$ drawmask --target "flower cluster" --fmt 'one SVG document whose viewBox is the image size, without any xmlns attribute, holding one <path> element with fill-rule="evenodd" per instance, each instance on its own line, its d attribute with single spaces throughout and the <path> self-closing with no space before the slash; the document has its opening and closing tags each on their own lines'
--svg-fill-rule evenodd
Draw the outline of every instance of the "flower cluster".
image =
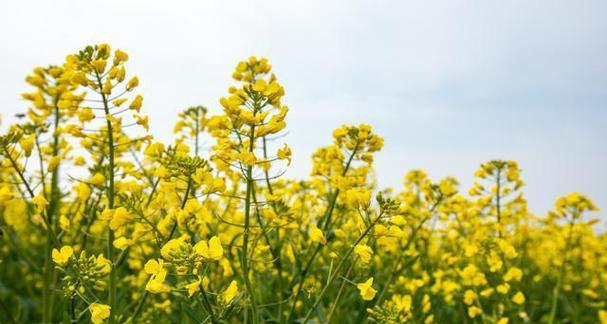
<svg viewBox="0 0 607 324">
<path fill-rule="evenodd" d="M 0 138 L 0 265 L 0 322 L 142 323 L 157 322 L 350 323 L 497 323 L 542 322 L 607 323 L 607 235 L 598 230 L 597 207 L 584 194 L 572 193 L 557 199 L 553 210 L 546 215 L 533 215 L 527 208 L 521 167 L 515 161 L 493 160 L 480 165 L 471 188 L 463 188 L 455 177 L 434 179 L 420 169 L 404 173 L 402 188 L 378 188 L 374 175 L 374 161 L 385 142 L 368 124 L 340 126 L 325 145 L 313 153 L 310 177 L 290 180 L 283 176 L 292 161 L 292 149 L 283 142 L 289 108 L 284 104 L 285 92 L 266 58 L 253 57 L 238 63 L 232 75 L 234 83 L 214 107 L 193 106 L 177 114 L 174 141 L 160 142 L 148 135 L 149 121 L 143 113 L 143 96 L 136 93 L 140 80 L 127 74 L 128 54 L 100 43 L 70 55 L 60 64 L 36 68 L 25 80 L 33 89 L 22 96 L 28 107 Z"/>
</svg>

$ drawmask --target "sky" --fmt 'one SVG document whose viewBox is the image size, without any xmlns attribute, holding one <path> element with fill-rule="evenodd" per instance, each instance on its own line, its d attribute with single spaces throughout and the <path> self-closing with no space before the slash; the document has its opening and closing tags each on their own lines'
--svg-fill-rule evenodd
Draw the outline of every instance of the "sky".
<svg viewBox="0 0 607 324">
<path fill-rule="evenodd" d="M 219 99 L 233 82 L 230 76 L 237 62 L 251 55 L 268 57 L 287 92 L 283 102 L 289 105 L 287 142 L 293 149 L 293 162 L 286 176 L 305 178 L 311 169 L 310 155 L 317 148 L 331 143 L 331 131 L 343 124 L 369 123 L 385 140 L 384 149 L 376 155 L 375 167 L 379 186 L 401 188 L 404 174 L 411 169 L 424 169 L 434 180 L 446 176 L 457 176 L 466 191 L 473 180 L 472 174 L 482 162 L 497 158 L 518 160 L 522 168 L 530 210 L 543 216 L 558 196 L 577 191 L 589 195 L 602 210 L 607 206 L 607 1 L 526 0 L 522 1 L 357 1 L 237 1 L 63 0 L 43 1 L 21 0 L 0 2 L 0 112 L 3 128 L 28 106 L 19 96 L 29 89 L 23 79 L 35 66 L 61 63 L 66 54 L 75 52 L 88 44 L 108 43 L 129 53 L 128 71 L 139 76 L 145 111 L 149 114 L 152 133 L 156 139 L 168 142 L 178 112 L 192 105 L 205 105 L 214 113 L 220 113 Z"/>
</svg>

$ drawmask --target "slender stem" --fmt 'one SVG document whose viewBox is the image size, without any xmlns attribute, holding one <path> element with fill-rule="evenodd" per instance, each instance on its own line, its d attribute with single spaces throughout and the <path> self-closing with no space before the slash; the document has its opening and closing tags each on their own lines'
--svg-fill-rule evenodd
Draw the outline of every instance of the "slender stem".
<svg viewBox="0 0 607 324">
<path fill-rule="evenodd" d="M 275 234 L 276 236 L 276 246 L 271 249 L 273 257 L 275 258 L 275 263 L 278 273 L 277 279 L 278 283 L 278 290 L 282 297 L 283 291 L 282 264 L 281 254 L 282 244 L 280 237 L 280 228 L 276 228 Z M 274 194 L 268 170 L 264 170 L 265 180 L 268 191 L 270 195 Z M 263 150 L 263 154 L 264 160 L 268 160 L 267 147 L 267 143 L 266 136 L 262 137 Z M 278 304 L 278 322 L 280 323 L 282 319 L 282 311 L 283 303 Z M 275 202 L 271 200 L 270 204 L 274 212 L 279 216 L 279 211 L 277 210 Z"/>
<path fill-rule="evenodd" d="M 42 155 L 42 151 L 40 147 L 40 143 L 39 139 L 38 134 L 36 134 L 35 139 L 35 143 L 36 149 L 38 153 L 39 165 L 40 179 L 41 177 L 42 192 L 45 198 L 48 200 L 46 186 L 46 174 L 44 171 L 44 160 Z"/>
<path fill-rule="evenodd" d="M 182 202 L 181 207 L 182 211 L 184 209 L 189 198 L 190 192 L 192 188 L 193 183 L 191 182 L 193 181 L 191 175 L 189 175 L 187 183 L 186 188 Z"/>
<path fill-rule="evenodd" d="M 561 287 L 564 274 L 565 266 L 568 261 L 569 251 L 571 248 L 573 229 L 575 222 L 575 217 L 573 217 L 569 223 L 569 228 L 568 235 L 565 248 L 563 261 L 560 266 L 556 284 L 553 290 L 553 294 L 552 299 L 550 315 L 548 323 L 553 324 L 555 319 L 557 308 L 558 300 L 560 292 L 560 287 Z"/>
<path fill-rule="evenodd" d="M 210 303 L 206 295 L 206 289 L 205 291 L 204 286 L 201 282 L 200 286 L 201 288 L 201 293 L 203 301 L 203 302 L 205 305 L 210 316 L 212 324 L 217 322 L 214 312 Z"/>
<path fill-rule="evenodd" d="M 30 196 L 30 198 L 34 198 L 35 194 L 26 179 L 23 173 L 19 168 L 16 162 L 12 156 L 9 152 L 7 147 L 3 146 L 4 151 L 6 156 L 10 161 L 13 168 L 17 173 L 20 179 L 23 183 L 25 185 L 26 189 Z M 52 239 L 56 242 L 56 235 L 53 229 L 48 220 L 46 213 L 44 213 L 41 218 L 43 219 L 47 228 L 46 229 L 50 234 Z"/>
<path fill-rule="evenodd" d="M 75 295 L 71 296 L 68 306 L 70 314 L 70 322 L 73 323 L 77 323 L 77 320 L 75 312 Z"/>
<path fill-rule="evenodd" d="M 133 313 L 130 318 L 131 320 L 135 320 L 141 311 L 144 304 L 149 294 L 146 289 L 143 294 L 138 303 Z M 185 192 L 183 199 L 181 203 L 181 208 L 182 210 L 185 206 L 189 197 L 192 185 L 192 180 L 191 175 L 188 180 Z M 176 230 L 177 222 L 173 226 L 169 235 L 165 240 L 165 243 L 171 240 Z"/>
<path fill-rule="evenodd" d="M 496 183 L 497 187 L 496 194 L 496 207 L 498 231 L 498 235 L 501 239 L 502 235 L 501 213 L 501 168 L 498 168 L 497 170 Z"/>
<path fill-rule="evenodd" d="M 289 321 L 292 321 L 294 315 L 295 307 L 301 293 L 305 279 L 311 266 L 317 255 L 320 251 L 324 245 L 319 243 L 318 243 L 311 257 L 306 264 L 306 265 L 300 273 L 300 282 L 298 289 L 292 302 L 291 309 L 289 315 Z M 335 208 L 336 202 L 340 192 L 338 187 L 334 192 L 329 201 L 329 204 L 323 215 L 323 217 L 320 221 L 319 225 L 325 224 L 322 227 L 325 233 L 329 227 L 331 222 L 331 218 Z M 359 143 L 357 142 L 351 154 L 350 155 L 342 173 L 341 176 L 346 176 L 349 169 L 356 153 L 359 147 Z M 291 284 L 292 286 L 295 281 L 295 277 Z"/>
<path fill-rule="evenodd" d="M 353 268 L 355 263 L 353 262 L 348 268 L 345 275 L 341 285 L 338 291 L 337 297 L 335 299 L 332 306 L 326 319 L 326 323 L 330 324 L 333 316 L 341 298 L 342 297 L 345 286 L 348 282 L 347 278 L 348 278 Z"/>
<path fill-rule="evenodd" d="M 340 191 L 338 187 L 334 192 L 334 196 L 332 198 L 332 202 L 329 206 L 327 213 L 324 218 L 325 224 L 324 222 L 323 230 L 326 231 L 330 225 L 333 212 L 333 211 L 335 207 L 335 203 L 338 197 Z M 359 142 L 357 142 L 349 157 L 347 162 L 341 175 L 343 177 L 345 177 L 357 152 L 359 148 Z"/>
<path fill-rule="evenodd" d="M 50 286 L 53 272 L 52 267 L 51 250 L 56 237 L 52 225 L 49 221 L 47 212 L 41 217 L 45 223 L 47 231 L 47 243 L 45 247 L 44 276 L 43 292 L 42 296 L 43 320 L 45 322 L 51 322 L 51 300 L 50 296 L 52 292 L 52 288 Z M 35 197 L 35 194 L 27 181 L 23 172 L 19 167 L 9 151 L 7 146 L 4 144 L 3 149 L 8 160 L 10 161 L 13 168 L 26 188 L 27 191 L 32 199 Z"/>
<path fill-rule="evenodd" d="M 370 224 L 362 234 L 358 238 L 348 251 L 342 258 L 339 263 L 336 267 L 333 273 L 329 278 L 326 284 L 317 298 L 313 305 L 308 311 L 303 321 L 304 324 L 308 322 L 310 317 L 321 301 L 324 295 L 335 279 L 343 266 L 345 262 L 353 252 L 355 248 L 367 235 L 374 227 L 379 221 L 382 217 L 384 213 L 380 213 Z"/>
<path fill-rule="evenodd" d="M 199 111 L 197 110 L 196 109 L 196 113 L 195 132 L 195 156 L 198 156 L 199 152 L 199 131 L 200 127 L 199 123 L 200 123 Z"/>
<path fill-rule="evenodd" d="M 51 284 L 51 274 L 53 266 L 52 262 L 51 257 L 52 252 L 50 243 L 45 246 L 44 272 L 43 294 L 42 298 L 43 308 L 43 321 L 46 323 L 52 320 L 51 308 L 50 303 L 52 291 Z M 51 233 L 47 233 L 47 241 L 51 241 L 50 234 Z"/>
<path fill-rule="evenodd" d="M 117 283 L 116 282 L 116 268 L 114 262 L 114 249 L 113 245 L 114 237 L 114 232 L 110 227 L 109 230 L 107 248 L 108 258 L 113 265 L 110 272 L 109 289 L 109 297 L 108 295 L 110 310 L 109 323 L 114 324 L 117 309 L 116 296 Z M 114 208 L 114 192 L 115 188 L 114 181 L 114 161 L 115 157 L 114 146 L 114 140 L 113 127 L 111 122 L 107 117 L 106 120 L 109 151 L 109 184 L 107 192 L 108 206 L 109 210 Z M 106 116 L 110 115 L 108 100 L 106 96 L 102 91 L 101 94 Z M 103 88 L 101 77 L 96 71 L 95 73 L 99 89 Z"/>
<path fill-rule="evenodd" d="M 243 271 L 243 278 L 245 282 L 245 286 L 251 302 L 251 312 L 252 310 L 253 323 L 257 323 L 258 319 L 257 312 L 257 307 L 254 292 L 249 277 L 248 251 L 250 222 L 250 217 L 251 199 L 253 186 L 252 171 L 252 166 L 247 166 L 246 173 L 246 185 L 245 208 L 244 230 L 243 235 L 243 246 L 241 260 Z M 254 146 L 254 135 L 255 127 L 253 124 L 250 128 L 248 152 L 253 152 Z"/>
<path fill-rule="evenodd" d="M 146 300 L 148 295 L 148 291 L 146 290 L 145 290 L 136 307 L 131 318 L 132 320 L 136 319 L 136 318 L 141 311 L 144 304 Z"/>
<path fill-rule="evenodd" d="M 35 194 L 26 179 L 23 173 L 18 166 L 16 162 L 8 150 L 7 146 L 3 146 L 4 151 L 6 156 L 9 160 L 10 161 L 13 168 L 17 173 L 20 179 L 25 186 L 31 198 L 35 198 Z"/>
<path fill-rule="evenodd" d="M 51 183 L 51 188 L 50 199 L 47 211 L 48 226 L 50 226 L 49 236 L 47 240 L 48 251 L 47 252 L 47 261 L 49 265 L 46 276 L 47 283 L 50 287 L 50 293 L 48 294 L 49 320 L 52 320 L 52 313 L 54 301 L 55 271 L 51 257 L 51 251 L 53 247 L 53 242 L 57 239 L 54 234 L 55 230 L 55 217 L 59 209 L 60 201 L 59 178 L 59 170 L 60 166 L 59 164 L 52 170 Z M 55 98 L 54 113 L 53 133 L 52 154 L 53 158 L 59 154 L 59 132 L 58 132 L 60 117 L 60 112 L 58 106 L 57 107 L 58 98 Z"/>
</svg>

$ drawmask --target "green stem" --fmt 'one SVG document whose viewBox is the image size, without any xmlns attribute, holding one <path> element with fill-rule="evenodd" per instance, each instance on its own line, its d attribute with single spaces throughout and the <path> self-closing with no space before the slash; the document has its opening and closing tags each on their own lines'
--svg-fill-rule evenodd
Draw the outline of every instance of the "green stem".
<svg viewBox="0 0 607 324">
<path fill-rule="evenodd" d="M 560 266 L 556 284 L 553 291 L 550 315 L 548 323 L 553 324 L 556 315 L 558 300 L 560 292 L 560 286 L 561 286 L 564 274 L 565 266 L 568 261 L 569 249 L 570 251 L 572 240 L 572 236 L 573 229 L 575 222 L 574 216 L 569 223 L 569 229 L 564 254 L 564 258 Z"/>
<path fill-rule="evenodd" d="M 324 245 L 319 243 L 318 243 L 311 257 L 306 264 L 302 271 L 300 271 L 300 282 L 298 289 L 292 302 L 291 309 L 289 315 L 289 321 L 293 320 L 294 313 L 296 304 L 302 291 L 303 284 L 310 268 L 317 255 Z M 335 208 L 336 202 L 340 192 L 338 187 L 334 192 L 329 201 L 329 205 L 325 211 L 322 218 L 319 223 L 321 226 L 324 232 L 326 232 L 330 225 L 333 212 Z M 359 143 L 357 142 L 345 165 L 341 175 L 342 177 L 346 175 L 350 167 L 356 153 L 359 147 Z M 290 285 L 293 286 L 295 279 L 295 277 Z"/>
<path fill-rule="evenodd" d="M 284 292 L 283 293 L 282 262 L 281 255 L 282 243 L 280 237 L 280 227 L 276 227 L 276 247 L 271 248 L 272 254 L 275 259 L 275 263 L 278 273 L 278 291 L 280 292 L 280 296 L 282 296 Z M 268 170 L 264 170 L 266 186 L 270 195 L 274 194 Z M 264 160 L 267 160 L 268 156 L 267 151 L 267 143 L 266 136 L 262 137 L 263 148 L 263 152 Z M 282 311 L 283 303 L 278 304 L 278 322 L 280 323 L 282 319 Z M 279 211 L 277 210 L 275 202 L 271 200 L 270 204 L 272 208 L 276 215 L 279 215 Z M 268 244 L 270 245 L 268 240 Z"/>
<path fill-rule="evenodd" d="M 501 239 L 502 235 L 501 212 L 501 168 L 498 168 L 497 170 L 496 183 L 497 187 L 496 194 L 496 211 L 497 215 L 498 231 L 498 235 Z"/>
<path fill-rule="evenodd" d="M 144 304 L 146 300 L 148 295 L 148 291 L 146 290 L 145 290 L 136 307 L 134 311 L 132 316 L 129 318 L 134 321 L 141 311 Z"/>
<path fill-rule="evenodd" d="M 199 131 L 200 127 L 199 123 L 200 123 L 199 111 L 197 110 L 196 109 L 196 113 L 195 132 L 195 156 L 198 156 L 199 152 Z"/>
<path fill-rule="evenodd" d="M 42 295 L 43 321 L 46 322 L 50 322 L 51 318 L 51 300 L 50 296 L 52 292 L 50 285 L 52 278 L 52 274 L 53 270 L 48 270 L 53 267 L 51 256 L 51 252 L 53 244 L 56 239 L 56 236 L 48 218 L 48 213 L 46 213 L 41 217 L 45 223 L 47 230 L 47 243 L 45 249 L 44 274 L 43 272 L 44 282 Z M 35 197 L 35 194 L 25 178 L 25 176 L 10 153 L 7 146 L 5 144 L 3 148 L 6 158 L 10 161 L 13 168 L 26 188 L 27 191 L 32 199 Z"/>
<path fill-rule="evenodd" d="M 59 181 L 59 164 L 52 170 L 51 183 L 51 188 L 50 199 L 47 211 L 48 226 L 50 226 L 49 236 L 47 242 L 48 249 L 46 258 L 49 265 L 46 276 L 47 283 L 44 284 L 50 286 L 50 291 L 47 296 L 48 300 L 49 316 L 48 320 L 52 320 L 52 313 L 54 301 L 55 271 L 51 257 L 51 251 L 53 247 L 53 242 L 58 239 L 54 236 L 55 229 L 54 225 L 55 223 L 54 219 L 59 209 L 60 200 Z M 53 158 L 59 154 L 59 134 L 58 130 L 60 118 L 60 113 L 57 104 L 58 98 L 55 99 L 54 116 L 52 154 Z"/>
<path fill-rule="evenodd" d="M 257 323 L 258 319 L 257 312 L 257 307 L 253 289 L 249 277 L 248 251 L 249 237 L 250 217 L 251 199 L 253 186 L 252 171 L 252 166 L 247 166 L 246 175 L 246 185 L 245 208 L 244 230 L 243 235 L 243 246 L 241 260 L 243 271 L 243 278 L 245 282 L 245 286 L 251 302 L 251 308 L 253 320 L 253 323 Z M 249 146 L 248 151 L 253 153 L 254 143 L 254 134 L 255 126 L 253 125 L 250 130 L 249 139 Z"/>
<path fill-rule="evenodd" d="M 109 319 L 109 323 L 114 324 L 117 310 L 116 295 L 117 283 L 116 272 L 117 272 L 114 261 L 114 249 L 113 245 L 114 237 L 114 232 L 110 227 L 109 229 L 107 247 L 108 258 L 112 263 L 112 267 L 110 272 L 109 287 L 109 306 L 111 307 Z M 107 132 L 108 136 L 109 158 L 109 184 L 107 192 L 108 206 L 109 210 L 114 208 L 114 195 L 115 191 L 114 176 L 114 161 L 115 157 L 114 146 L 113 126 L 110 120 L 106 118 Z M 105 94 L 101 92 L 102 99 L 104 107 L 103 107 L 107 118 L 110 115 L 108 100 Z M 99 89 L 103 88 L 101 77 L 96 71 L 95 73 Z"/>
<path fill-rule="evenodd" d="M 354 268 L 354 261 L 348 268 L 345 275 L 341 285 L 338 291 L 337 297 L 335 299 L 332 306 L 326 319 L 326 323 L 330 324 L 333 316 L 341 298 L 343 294 L 343 293 L 346 283 L 348 283 L 348 280 L 346 280 L 349 276 L 353 268 Z"/>
<path fill-rule="evenodd" d="M 348 251 L 342 258 L 332 274 L 311 308 L 308 311 L 303 321 L 304 324 L 308 322 L 310 317 L 321 301 L 324 295 L 335 279 L 343 266 L 345 262 L 353 252 L 355 248 L 367 235 L 374 227 L 379 221 L 382 217 L 384 213 L 380 213 L 370 224 L 366 229 L 358 238 Z"/>
<path fill-rule="evenodd" d="M 202 299 L 205 306 L 206 307 L 211 319 L 212 324 L 213 323 L 217 323 L 217 321 L 214 312 L 210 303 L 206 295 L 206 290 L 204 289 L 204 285 L 201 283 L 200 283 Z"/>
</svg>

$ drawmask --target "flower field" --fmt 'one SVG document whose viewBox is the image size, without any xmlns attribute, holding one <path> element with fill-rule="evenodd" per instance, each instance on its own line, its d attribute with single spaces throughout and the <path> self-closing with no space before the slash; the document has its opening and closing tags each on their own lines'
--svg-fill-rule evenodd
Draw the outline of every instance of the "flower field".
<svg viewBox="0 0 607 324">
<path fill-rule="evenodd" d="M 237 63 L 232 73 L 233 83 L 219 101 L 222 113 L 214 116 L 202 105 L 179 111 L 172 141 L 153 139 L 138 78 L 128 72 L 129 54 L 101 43 L 67 55 L 65 61 L 34 69 L 26 78 L 28 91 L 22 95 L 27 105 L 16 124 L 7 126 L 0 139 L 0 323 L 501 323 L 607 323 L 607 236 L 597 229 L 596 207 L 587 196 L 575 192 L 556 197 L 553 210 L 546 215 L 534 215 L 527 209 L 522 169 L 515 161 L 495 160 L 479 163 L 472 188 L 464 188 L 452 176 L 435 181 L 422 170 L 403 170 L 403 190 L 377 187 L 372 165 L 385 140 L 368 125 L 340 125 L 311 157 L 312 171 L 307 179 L 289 179 L 283 175 L 291 163 L 292 151 L 284 139 L 290 110 L 282 100 L 285 93 L 267 59 L 252 57 Z"/>
</svg>

